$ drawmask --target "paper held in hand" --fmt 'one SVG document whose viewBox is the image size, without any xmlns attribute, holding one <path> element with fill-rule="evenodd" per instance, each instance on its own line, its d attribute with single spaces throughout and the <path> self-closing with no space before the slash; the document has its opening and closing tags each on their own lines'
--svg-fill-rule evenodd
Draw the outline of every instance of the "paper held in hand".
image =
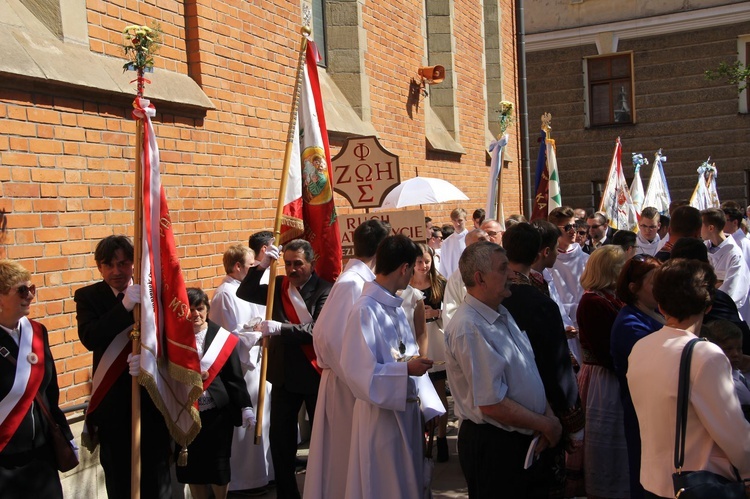
<svg viewBox="0 0 750 499">
<path fill-rule="evenodd" d="M 528 469 L 538 460 L 539 456 L 535 451 L 540 439 L 540 435 L 536 435 L 533 439 L 530 444 L 527 452 L 524 465 L 524 469 Z"/>
</svg>

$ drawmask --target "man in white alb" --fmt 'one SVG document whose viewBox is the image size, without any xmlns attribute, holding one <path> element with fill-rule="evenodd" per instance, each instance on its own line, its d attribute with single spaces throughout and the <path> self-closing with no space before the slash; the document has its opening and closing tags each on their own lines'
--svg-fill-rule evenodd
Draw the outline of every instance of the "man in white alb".
<svg viewBox="0 0 750 499">
<path fill-rule="evenodd" d="M 652 207 L 645 207 L 641 212 L 641 216 L 639 220 L 639 230 L 637 234 L 636 245 L 636 254 L 645 254 L 653 256 L 657 253 L 661 239 L 658 233 L 661 226 L 660 221 L 660 215 L 656 208 Z"/>
<path fill-rule="evenodd" d="M 365 283 L 375 280 L 374 267 L 377 247 L 390 231 L 380 220 L 368 220 L 357 227 L 353 233 L 354 253 L 334 285 L 313 329 L 313 340 L 318 364 L 322 370 L 305 478 L 304 499 L 345 499 L 353 413 L 355 398 L 345 381 L 343 370 L 340 363 L 345 322 L 354 304 L 361 294 Z"/>
<path fill-rule="evenodd" d="M 443 241 L 441 252 L 440 265 L 438 269 L 441 274 L 447 278 L 458 268 L 458 261 L 462 252 L 466 246 L 465 240 L 468 230 L 466 227 L 466 211 L 461 208 L 456 208 L 451 213 L 451 221 L 456 231 Z"/>
<path fill-rule="evenodd" d="M 733 299 L 742 318 L 747 322 L 750 318 L 750 304 L 748 304 L 748 293 L 750 286 L 750 273 L 741 251 L 733 237 L 727 237 L 722 233 L 727 221 L 723 211 L 717 208 L 709 208 L 701 211 L 702 224 L 701 235 L 708 249 L 709 259 L 716 273 L 719 289 L 725 292 Z"/>
<path fill-rule="evenodd" d="M 557 258 L 552 268 L 548 269 L 559 298 L 567 316 L 562 317 L 566 325 L 572 325 L 576 331 L 578 327 L 576 316 L 577 308 L 584 291 L 580 283 L 580 278 L 589 257 L 575 241 L 576 236 L 573 210 L 569 206 L 554 208 L 548 217 L 549 222 L 557 226 L 561 230 L 561 235 L 558 240 L 558 253 Z M 582 362 L 580 342 L 577 336 L 568 340 L 569 347 L 579 366 Z"/>
<path fill-rule="evenodd" d="M 431 360 L 419 357 L 419 350 L 396 292 L 406 288 L 413 274 L 415 262 L 421 252 L 415 243 L 401 234 L 385 238 L 376 252 L 376 279 L 365 284 L 361 295 L 350 312 L 343 337 L 341 363 L 347 384 L 357 399 L 355 403 L 346 491 L 346 499 L 411 499 L 425 496 L 424 462 L 422 412 L 426 421 L 446 412 L 425 372 L 434 364 Z"/>
</svg>

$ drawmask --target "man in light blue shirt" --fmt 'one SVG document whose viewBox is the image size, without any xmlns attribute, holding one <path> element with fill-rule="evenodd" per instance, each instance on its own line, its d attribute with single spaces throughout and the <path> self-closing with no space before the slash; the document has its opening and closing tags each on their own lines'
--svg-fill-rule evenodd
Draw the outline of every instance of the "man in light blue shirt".
<svg viewBox="0 0 750 499">
<path fill-rule="evenodd" d="M 524 469 L 525 458 L 534 435 L 540 436 L 534 452 L 538 454 L 545 448 L 556 445 L 561 435 L 561 426 L 547 402 L 543 385 L 534 361 L 534 355 L 527 336 L 518 327 L 508 311 L 500 303 L 510 295 L 510 270 L 505 252 L 499 245 L 488 242 L 480 242 L 466 248 L 459 261 L 459 268 L 467 290 L 466 298 L 445 330 L 448 378 L 454 395 L 454 410 L 461 423 L 458 439 L 459 458 L 468 486 L 470 498 L 496 497 L 500 490 L 509 497 L 525 497 L 530 474 Z"/>
</svg>

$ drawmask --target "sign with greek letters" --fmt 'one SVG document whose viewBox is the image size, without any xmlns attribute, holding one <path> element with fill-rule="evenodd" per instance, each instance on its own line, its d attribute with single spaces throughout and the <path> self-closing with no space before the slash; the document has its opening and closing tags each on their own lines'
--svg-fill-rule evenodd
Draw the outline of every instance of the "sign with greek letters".
<svg viewBox="0 0 750 499">
<path fill-rule="evenodd" d="M 375 136 L 348 138 L 339 153 L 332 160 L 332 169 L 334 177 L 334 190 L 348 200 L 353 208 L 371 208 L 381 206 L 385 196 L 400 183 L 399 161 L 397 156 L 384 149 Z"/>
</svg>

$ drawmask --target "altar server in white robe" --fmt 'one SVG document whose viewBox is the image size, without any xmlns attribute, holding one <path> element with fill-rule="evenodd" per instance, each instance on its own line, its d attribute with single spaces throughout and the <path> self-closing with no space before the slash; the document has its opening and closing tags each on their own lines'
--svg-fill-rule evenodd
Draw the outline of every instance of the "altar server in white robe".
<svg viewBox="0 0 750 499">
<path fill-rule="evenodd" d="M 424 497 L 429 486 L 424 477 L 423 436 L 420 405 L 426 422 L 446 412 L 425 372 L 433 365 L 432 361 L 418 356 L 418 349 L 396 292 L 409 284 L 417 257 L 421 253 L 416 244 L 403 235 L 387 237 L 379 246 L 376 256 L 376 279 L 366 284 L 347 321 L 342 347 L 341 365 L 348 385 L 356 397 L 346 491 L 345 496 L 349 499 L 369 498 L 410 499 Z"/>
<path fill-rule="evenodd" d="M 244 326 L 256 318 L 265 318 L 264 307 L 239 299 L 236 295 L 237 288 L 255 262 L 253 251 L 244 245 L 229 246 L 223 256 L 223 265 L 227 274 L 213 295 L 209 314 L 210 320 L 241 338 L 236 347 L 241 362 L 244 379 L 254 407 L 258 407 L 258 396 L 260 376 L 261 345 L 258 341 L 261 335 Z M 270 425 L 270 398 L 271 384 L 267 383 L 263 420 L 262 445 L 254 445 L 254 428 L 235 427 L 234 431 L 230 463 L 232 480 L 229 485 L 230 491 L 264 488 L 274 477 L 268 437 Z"/>
<path fill-rule="evenodd" d="M 574 213 L 571 207 L 564 206 L 556 208 L 549 214 L 548 221 L 556 225 L 562 233 L 558 240 L 558 252 L 557 259 L 552 268 L 548 270 L 562 306 L 565 312 L 563 316 L 566 326 L 572 325 L 577 331 L 578 326 L 576 317 L 577 308 L 584 291 L 580 283 L 580 278 L 590 255 L 584 253 L 579 244 L 575 242 L 575 234 Z M 579 338 L 577 337 L 567 339 L 569 348 L 579 365 L 582 364 L 582 353 Z"/>
<path fill-rule="evenodd" d="M 389 228 L 379 220 L 368 220 L 357 227 L 353 233 L 354 255 L 334 285 L 313 329 L 313 344 L 316 352 L 318 365 L 322 370 L 305 478 L 304 499 L 345 499 L 353 414 L 355 398 L 345 381 L 340 361 L 345 322 L 354 304 L 361 294 L 365 283 L 374 280 L 375 253 L 380 242 L 388 236 Z"/>
<path fill-rule="evenodd" d="M 750 318 L 750 305 L 748 301 L 748 293 L 750 286 L 750 272 L 739 247 L 733 237 L 726 237 L 723 232 L 726 221 L 726 217 L 723 211 L 717 208 L 709 208 L 701 211 L 702 224 L 701 235 L 708 249 L 710 263 L 714 267 L 714 271 L 720 284 L 719 289 L 730 295 L 743 319 L 748 322 Z"/>
<path fill-rule="evenodd" d="M 465 240 L 468 233 L 466 226 L 466 211 L 461 208 L 456 208 L 451 213 L 451 221 L 455 229 L 454 233 L 444 240 L 441 249 L 441 254 L 440 263 L 438 269 L 441 274 L 447 278 L 458 269 L 458 263 L 460 256 L 467 244 Z"/>
</svg>

